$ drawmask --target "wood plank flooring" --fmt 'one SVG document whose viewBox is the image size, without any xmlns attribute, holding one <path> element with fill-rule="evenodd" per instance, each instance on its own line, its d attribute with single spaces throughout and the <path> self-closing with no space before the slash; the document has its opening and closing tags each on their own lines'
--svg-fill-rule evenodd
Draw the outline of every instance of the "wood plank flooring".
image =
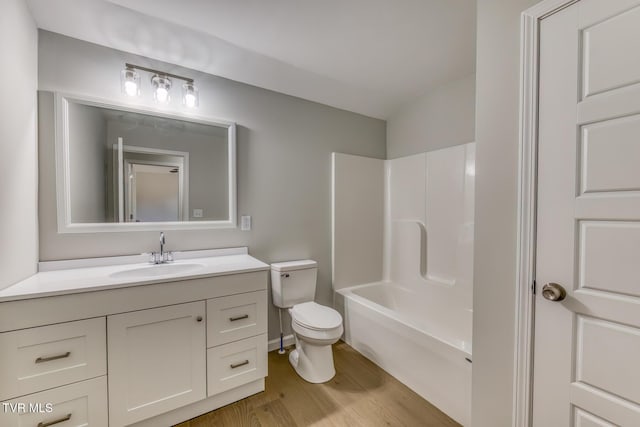
<svg viewBox="0 0 640 427">
<path fill-rule="evenodd" d="M 337 375 L 326 384 L 310 384 L 301 379 L 289 364 L 287 356 L 271 352 L 268 357 L 269 375 L 266 380 L 265 391 L 181 424 L 175 427 L 207 427 L 218 426 L 243 427 L 300 426 L 373 427 L 378 426 L 437 427 L 460 426 L 456 422 L 340 340 L 333 348 Z"/>
</svg>

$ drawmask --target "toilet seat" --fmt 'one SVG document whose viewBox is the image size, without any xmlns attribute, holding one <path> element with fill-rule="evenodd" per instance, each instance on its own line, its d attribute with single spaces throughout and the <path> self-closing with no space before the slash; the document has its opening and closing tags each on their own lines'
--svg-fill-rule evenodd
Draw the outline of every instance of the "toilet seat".
<svg viewBox="0 0 640 427">
<path fill-rule="evenodd" d="M 336 310 L 313 302 L 306 302 L 304 303 L 295 305 L 291 310 L 291 314 L 293 322 L 304 329 L 319 331 L 328 331 L 336 329 L 342 326 L 342 317 Z"/>
</svg>

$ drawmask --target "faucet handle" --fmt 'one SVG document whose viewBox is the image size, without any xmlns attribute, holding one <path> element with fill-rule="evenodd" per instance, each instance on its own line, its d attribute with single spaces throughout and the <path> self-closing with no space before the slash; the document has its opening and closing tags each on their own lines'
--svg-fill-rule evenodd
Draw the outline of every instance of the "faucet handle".
<svg viewBox="0 0 640 427">
<path fill-rule="evenodd" d="M 149 257 L 149 263 L 156 264 L 158 264 L 160 261 L 158 252 L 153 251 L 149 253 L 144 253 L 144 255 L 148 255 Z"/>
<path fill-rule="evenodd" d="M 162 262 L 172 262 L 174 261 L 174 257 L 173 252 L 169 251 L 163 253 Z"/>
</svg>

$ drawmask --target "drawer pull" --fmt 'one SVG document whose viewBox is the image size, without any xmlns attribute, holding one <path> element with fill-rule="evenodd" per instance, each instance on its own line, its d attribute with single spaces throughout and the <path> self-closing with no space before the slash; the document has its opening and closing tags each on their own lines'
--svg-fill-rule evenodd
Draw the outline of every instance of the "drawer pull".
<svg viewBox="0 0 640 427">
<path fill-rule="evenodd" d="M 245 360 L 243 361 L 238 363 L 232 364 L 230 365 L 231 369 L 233 369 L 249 364 L 249 360 Z"/>
<path fill-rule="evenodd" d="M 250 316 L 247 314 L 246 314 L 239 316 L 235 317 L 231 317 L 230 316 L 229 321 L 232 321 L 230 322 L 246 319 Z"/>
<path fill-rule="evenodd" d="M 72 352 L 67 352 L 65 353 L 53 356 L 45 357 L 39 357 L 35 359 L 35 363 L 41 363 L 60 359 L 69 357 L 71 353 Z"/>
<path fill-rule="evenodd" d="M 47 427 L 60 423 L 67 421 L 71 419 L 72 415 L 71 413 L 67 414 L 67 415 L 52 421 L 44 422 L 39 422 L 36 427 Z"/>
</svg>

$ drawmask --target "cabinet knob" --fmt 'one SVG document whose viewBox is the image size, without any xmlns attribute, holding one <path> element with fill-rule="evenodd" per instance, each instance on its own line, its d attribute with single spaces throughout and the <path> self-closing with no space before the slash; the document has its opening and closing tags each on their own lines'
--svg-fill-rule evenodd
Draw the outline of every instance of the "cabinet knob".
<svg viewBox="0 0 640 427">
<path fill-rule="evenodd" d="M 196 318 L 197 322 L 201 322 L 203 319 L 203 317 L 201 316 L 197 316 Z"/>
</svg>

